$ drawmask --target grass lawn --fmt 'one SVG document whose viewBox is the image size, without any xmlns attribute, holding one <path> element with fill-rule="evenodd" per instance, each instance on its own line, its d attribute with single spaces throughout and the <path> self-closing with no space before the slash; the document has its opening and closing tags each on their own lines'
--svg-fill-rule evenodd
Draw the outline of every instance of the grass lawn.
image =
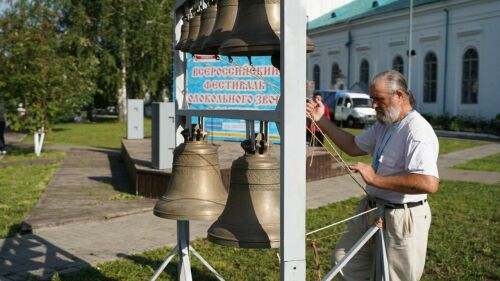
<svg viewBox="0 0 500 281">
<path fill-rule="evenodd" d="M 448 138 L 440 137 L 439 140 L 439 146 L 440 144 L 439 151 L 440 149 L 439 154 L 442 155 L 457 151 L 458 151 L 474 147 L 476 146 L 488 144 L 489 143 L 485 141 L 471 140 L 462 139 Z"/>
<path fill-rule="evenodd" d="M 0 238 L 4 238 L 15 234 L 20 224 L 30 212 L 35 205 L 39 197 L 45 188 L 54 173 L 60 164 L 37 164 L 35 165 L 15 165 L 0 168 Z"/>
<path fill-rule="evenodd" d="M 500 195 L 500 184 L 490 185 L 447 181 L 443 181 L 439 192 L 429 197 L 433 212 L 425 274 L 422 280 L 500 280 L 500 268 L 497 263 L 500 258 L 499 247 L 500 239 L 498 235 L 500 229 L 497 199 Z M 279 280 L 279 262 L 277 256 L 278 250 L 254 250 L 226 248 L 212 244 L 204 239 L 199 239 L 192 244 L 214 267 L 227 280 Z M 103 280 L 148 280 L 164 259 L 169 250 L 164 248 L 150 251 L 120 260 L 106 263 L 74 273 L 54 277 L 52 281 Z M 357 199 L 351 199 L 346 201 L 307 211 L 307 229 L 312 230 L 349 216 L 354 210 Z M 331 267 L 331 252 L 345 226 L 344 225 L 315 234 L 321 260 L 321 270 L 324 275 Z M 192 257 L 193 280 L 216 280 L 196 259 Z M 315 280 L 314 262 L 311 247 L 307 246 L 307 280 Z M 161 276 L 159 280 L 176 280 L 177 272 L 176 259 Z"/>
<path fill-rule="evenodd" d="M 112 120 L 102 120 L 92 123 L 88 122 L 82 123 L 63 123 L 54 125 L 51 132 L 46 135 L 45 143 L 50 144 L 62 144 L 88 146 L 107 148 L 120 148 L 121 139 L 126 136 L 126 123 L 121 123 L 114 119 Z M 149 137 L 151 134 L 151 119 L 145 117 L 144 122 L 145 137 Z M 32 141 L 32 136 L 25 138 L 25 141 Z"/>
<path fill-rule="evenodd" d="M 455 165 L 453 168 L 469 170 L 486 171 L 495 172 L 499 172 L 500 174 L 500 153 L 496 153 L 498 154 L 491 155 L 483 158 L 472 160 L 468 162 Z"/>
<path fill-rule="evenodd" d="M 41 154 L 38 158 L 35 154 L 33 149 L 29 148 L 14 148 L 8 152 L 8 154 L 3 157 L 0 161 L 0 163 L 8 163 L 24 161 L 31 161 L 44 160 L 55 159 L 59 160 L 65 157 L 65 152 L 61 151 L 42 150 Z"/>
<path fill-rule="evenodd" d="M 36 157 L 32 149 L 14 148 L 0 160 L 0 164 L 9 164 L 0 168 L 0 238 L 2 238 L 14 235 L 20 223 L 24 220 L 36 203 L 39 197 L 43 191 L 65 155 L 65 152 L 44 150 L 40 157 Z M 55 160 L 55 163 L 45 164 L 41 163 L 37 164 L 37 160 Z M 32 164 L 22 163 L 26 161 Z"/>
</svg>

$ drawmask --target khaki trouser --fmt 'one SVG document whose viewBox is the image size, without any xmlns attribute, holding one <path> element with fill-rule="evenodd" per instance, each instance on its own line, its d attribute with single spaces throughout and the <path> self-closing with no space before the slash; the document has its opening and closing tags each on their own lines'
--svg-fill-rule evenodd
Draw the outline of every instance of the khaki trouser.
<svg viewBox="0 0 500 281">
<path fill-rule="evenodd" d="M 389 267 L 389 275 L 390 281 L 410 281 L 419 280 L 422 275 L 425 263 L 428 233 L 431 221 L 431 214 L 428 202 L 422 205 L 410 208 L 400 209 L 386 209 L 384 223 L 384 237 L 386 245 Z M 373 280 L 374 257 L 375 251 L 375 239 L 371 239 L 347 264 L 340 273 L 335 276 L 334 280 L 358 281 L 367 280 Z M 343 235 L 333 253 L 333 263 L 335 264 L 343 258 L 349 250 L 363 235 L 372 224 L 377 215 L 377 210 L 366 215 L 350 221 L 348 225 L 348 232 Z M 356 213 L 362 212 L 368 209 L 368 201 L 366 198 L 360 201 Z"/>
</svg>

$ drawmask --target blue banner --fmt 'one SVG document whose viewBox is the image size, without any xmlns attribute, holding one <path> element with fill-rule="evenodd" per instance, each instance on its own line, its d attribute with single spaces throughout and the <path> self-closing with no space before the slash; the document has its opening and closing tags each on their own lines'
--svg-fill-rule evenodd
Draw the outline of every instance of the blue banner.
<svg viewBox="0 0 500 281">
<path fill-rule="evenodd" d="M 187 89 L 186 100 L 190 109 L 239 109 L 262 110 L 274 110 L 280 98 L 280 71 L 271 65 L 270 56 L 264 57 L 253 57 L 251 66 L 247 57 L 233 57 L 231 61 L 226 57 L 196 55 L 188 57 L 187 64 Z M 206 118 L 205 125 L 206 129 L 209 133 L 209 139 L 239 141 L 246 139 L 246 129 L 245 120 L 224 119 L 216 118 Z M 269 126 L 269 138 L 274 142 L 279 142 L 279 135 L 276 125 L 273 121 Z M 255 131 L 259 133 L 258 120 L 255 124 Z"/>
</svg>

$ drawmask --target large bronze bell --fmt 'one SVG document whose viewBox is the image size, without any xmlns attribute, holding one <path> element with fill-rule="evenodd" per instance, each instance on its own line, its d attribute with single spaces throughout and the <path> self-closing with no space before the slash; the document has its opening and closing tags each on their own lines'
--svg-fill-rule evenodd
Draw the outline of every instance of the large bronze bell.
<svg viewBox="0 0 500 281">
<path fill-rule="evenodd" d="M 189 33 L 187 38 L 186 41 L 180 49 L 184 52 L 189 52 L 190 50 L 191 45 L 193 44 L 195 40 L 198 36 L 200 28 L 201 17 L 199 12 L 195 11 L 195 13 L 191 19 L 189 21 Z M 196 4 L 195 6 L 195 10 L 196 9 Z"/>
<path fill-rule="evenodd" d="M 276 55 L 280 50 L 280 0 L 239 0 L 237 16 L 233 31 L 227 40 L 222 43 L 219 50 L 220 55 L 235 56 L 263 56 Z M 311 39 L 307 37 L 307 44 L 306 49 L 308 53 L 314 51 L 314 45 Z"/>
<path fill-rule="evenodd" d="M 187 18 L 188 17 L 183 17 L 183 23 L 181 27 L 181 35 L 179 40 L 175 47 L 175 50 L 181 50 L 183 45 L 186 41 L 189 33 L 189 22 Z"/>
<path fill-rule="evenodd" d="M 217 11 L 217 4 L 215 1 L 211 1 L 206 9 L 202 11 L 201 16 L 201 24 L 198 36 L 191 46 L 190 49 L 190 53 L 195 54 L 206 54 L 203 50 L 203 43 L 208 37 L 211 33 L 213 29 L 215 23 Z"/>
<path fill-rule="evenodd" d="M 258 139 L 254 148 L 248 140 L 243 142 L 242 146 L 245 150 L 245 155 L 232 162 L 229 194 L 225 209 L 217 221 L 212 224 L 208 231 L 208 240 L 214 243 L 225 246 L 247 248 L 278 248 L 280 243 L 280 166 L 278 161 L 270 155 L 268 149 L 269 143 Z"/>
<path fill-rule="evenodd" d="M 236 18 L 238 7 L 238 0 L 217 0 L 217 13 L 215 23 L 211 33 L 205 41 L 204 40 L 203 46 L 204 54 L 209 54 L 214 55 L 218 54 L 218 50 L 221 44 L 228 38 L 231 33 L 233 29 Z"/>
<path fill-rule="evenodd" d="M 159 217 L 168 219 L 179 220 L 212 220 L 218 217 L 223 210 L 227 199 L 227 192 L 223 184 L 221 177 L 218 159 L 217 148 L 206 141 L 205 136 L 197 129 L 192 138 L 187 136 L 188 132 L 184 131 L 185 142 L 177 147 L 173 152 L 174 156 L 172 173 L 165 193 L 156 204 L 154 208 L 154 214 Z"/>
</svg>

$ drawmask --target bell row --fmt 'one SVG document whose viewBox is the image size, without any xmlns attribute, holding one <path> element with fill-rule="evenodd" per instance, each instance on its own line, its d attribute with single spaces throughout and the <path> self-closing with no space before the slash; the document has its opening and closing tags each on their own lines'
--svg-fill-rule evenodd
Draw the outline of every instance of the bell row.
<svg viewBox="0 0 500 281">
<path fill-rule="evenodd" d="M 236 56 L 272 56 L 273 65 L 279 68 L 280 37 L 280 0 L 195 0 L 184 3 L 184 13 L 180 39 L 174 49 L 194 54 Z M 314 44 L 308 36 L 306 49 L 308 53 L 314 51 Z M 202 9 L 204 1 L 206 8 Z"/>
</svg>

